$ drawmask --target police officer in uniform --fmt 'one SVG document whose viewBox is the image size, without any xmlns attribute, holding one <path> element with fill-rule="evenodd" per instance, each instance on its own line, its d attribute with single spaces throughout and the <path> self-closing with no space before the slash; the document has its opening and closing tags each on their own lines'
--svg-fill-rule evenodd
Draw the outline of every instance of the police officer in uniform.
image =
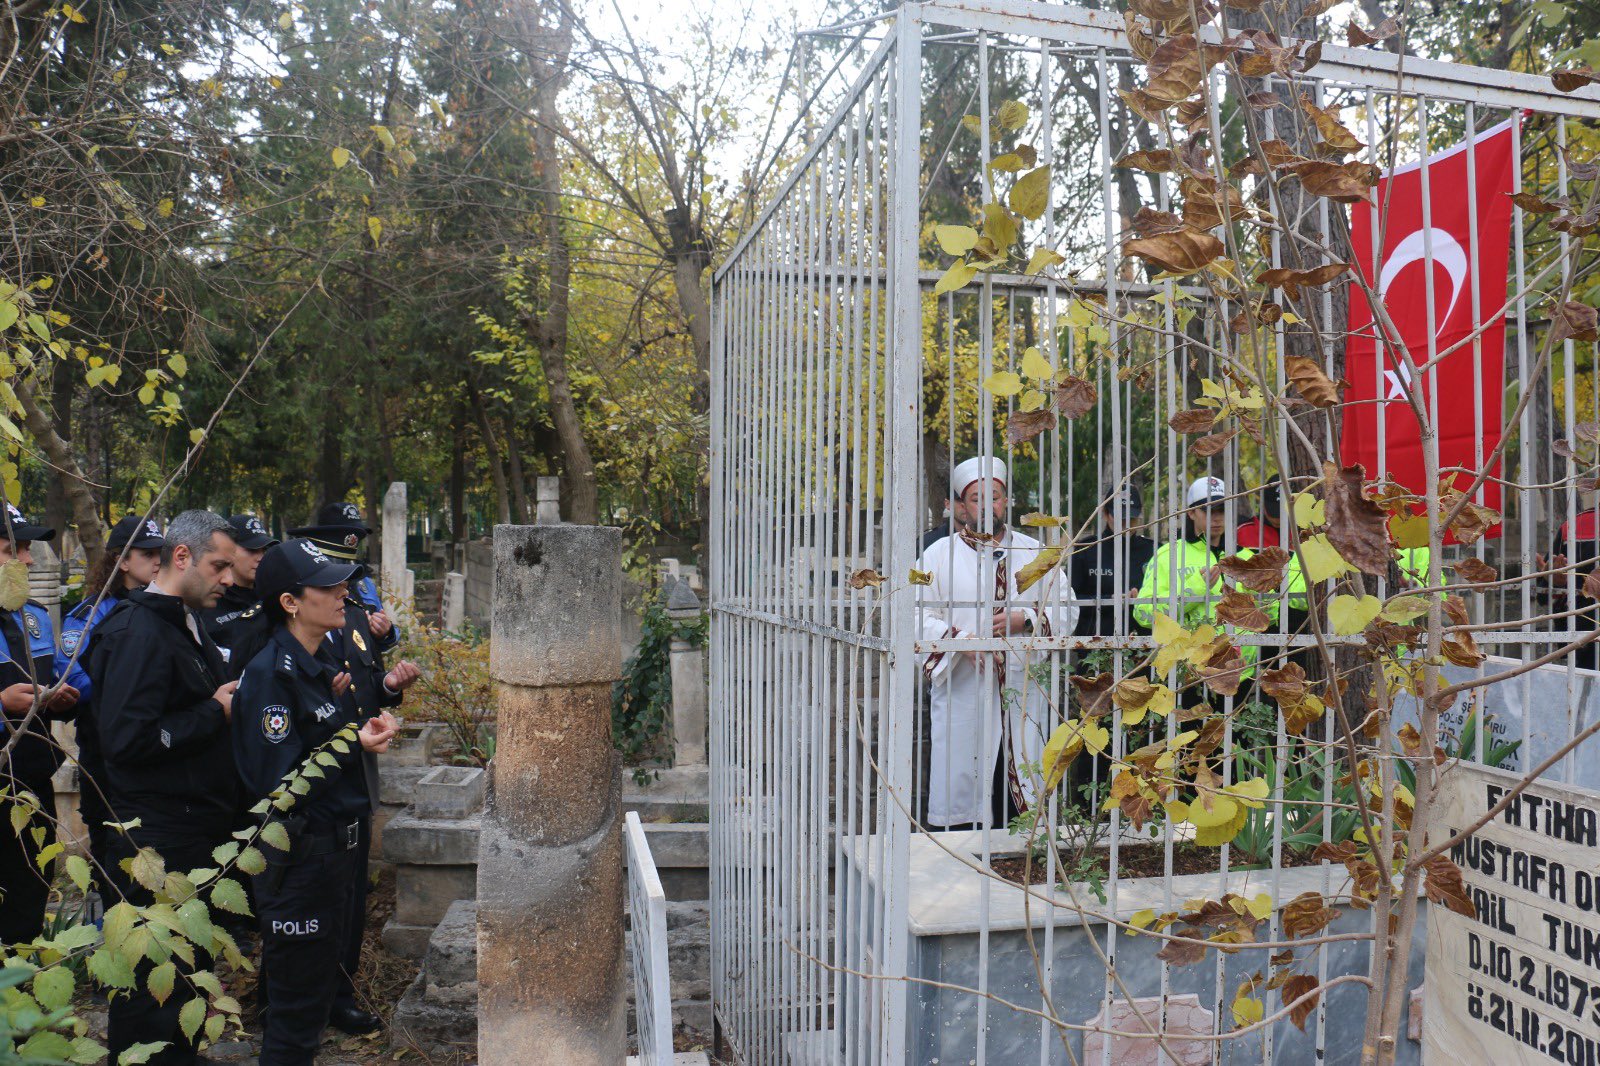
<svg viewBox="0 0 1600 1066">
<path fill-rule="evenodd" d="M 341 753 L 283 817 L 292 843 L 287 853 L 271 849 L 268 869 L 254 879 L 268 998 L 260 1060 L 261 1066 L 312 1065 L 335 1000 L 357 872 L 362 820 L 371 814 L 377 782 L 365 756 L 384 752 L 399 723 L 385 710 L 360 726 L 360 752 Z M 347 582 L 358 572 L 355 564 L 333 560 L 307 539 L 291 539 L 267 551 L 256 574 L 264 609 L 276 626 L 265 648 L 245 667 L 232 732 L 234 755 L 248 795 L 259 800 L 278 790 L 284 777 L 301 765 L 346 725 L 359 721 L 356 700 L 347 698 L 355 680 L 335 656 L 328 638 L 345 629 Z"/>
<path fill-rule="evenodd" d="M 46 694 L 57 682 L 55 633 L 47 610 L 31 599 L 17 609 L 0 614 L 4 661 L 0 663 L 0 748 L 16 740 L 10 752 L 0 757 L 0 787 L 8 790 L 6 799 L 0 801 L 0 945 L 29 942 L 41 934 L 49 891 L 49 876 L 36 863 L 42 844 L 35 840 L 35 830 L 43 828 L 46 845 L 53 836 L 54 793 L 51 779 L 62 757 L 48 730 L 50 720 L 69 720 L 75 715 L 78 692 L 66 683 Z M 0 563 L 32 564 L 30 542 L 53 540 L 55 530 L 29 521 L 8 504 L 4 523 L 0 530 Z M 12 828 L 11 817 L 18 795 L 31 792 L 40 805 L 17 832 Z M 29 718 L 42 695 L 45 703 Z"/>
<path fill-rule="evenodd" d="M 1114 495 L 1101 509 L 1102 526 L 1097 540 L 1072 554 L 1069 571 L 1071 587 L 1081 606 L 1076 632 L 1082 635 L 1107 636 L 1143 632 L 1132 625 L 1129 606 L 1142 582 L 1146 567 L 1156 548 L 1151 540 L 1134 532 L 1143 509 L 1142 499 L 1136 490 L 1129 486 L 1120 493 L 1120 503 Z M 1120 590 L 1125 597 L 1120 616 L 1114 598 Z"/>
<path fill-rule="evenodd" d="M 92 704 L 93 686 L 87 670 L 87 646 L 95 627 L 132 591 L 146 587 L 159 570 L 161 550 L 165 542 L 157 522 L 139 515 L 127 515 L 113 526 L 100 562 L 84 579 L 84 598 L 62 620 L 61 646 L 56 658 L 57 673 L 80 692 L 76 724 L 77 760 L 80 770 L 80 814 L 88 833 L 90 858 L 97 864 L 106 861 L 106 822 L 119 819 L 106 805 L 103 784 L 104 769 Z"/>
<path fill-rule="evenodd" d="M 362 519 L 359 509 L 349 501 L 325 504 L 319 511 L 316 524 L 289 530 L 289 536 L 312 539 L 328 556 L 342 561 L 362 564 L 359 555 L 362 542 L 372 531 Z M 399 630 L 384 607 L 368 568 L 363 563 L 351 586 L 352 597 L 368 609 L 370 628 L 379 641 L 379 649 L 386 652 L 392 650 L 400 639 Z"/>
<path fill-rule="evenodd" d="M 201 612 L 201 619 L 208 633 L 224 654 L 235 678 L 239 676 L 251 657 L 264 643 L 270 632 L 259 611 L 253 610 L 260 602 L 254 586 L 257 567 L 266 550 L 279 542 L 266 529 L 260 518 L 251 514 L 237 514 L 228 520 L 237 547 L 232 568 L 233 584 L 226 589 L 216 606 Z M 241 649 L 241 655 L 232 654 L 237 644 Z"/>
<path fill-rule="evenodd" d="M 208 511 L 193 510 L 181 513 L 167 526 L 159 571 L 145 589 L 132 592 L 96 627 L 89 644 L 89 673 L 94 685 L 94 715 L 104 767 L 103 787 L 108 805 L 124 821 L 138 820 L 138 827 L 108 834 L 103 871 L 117 892 L 134 905 L 149 905 L 154 895 L 120 866 L 143 846 L 157 851 L 168 869 L 183 871 L 212 865 L 212 849 L 229 838 L 240 808 L 240 783 L 232 762 L 228 726 L 235 687 L 222 656 L 199 623 L 197 612 L 215 604 L 230 580 L 234 541 L 225 519 Z M 137 969 L 138 988 L 110 1000 L 107 1044 L 111 1061 L 137 1042 L 168 1042 L 148 1062 L 166 1064 L 198 1062 L 196 1047 L 182 1033 L 179 1022 L 182 1007 L 196 994 L 186 974 L 210 967 L 205 952 L 197 952 L 193 966 L 177 958 L 181 974 L 163 1003 L 148 992 L 149 959 Z"/>
</svg>

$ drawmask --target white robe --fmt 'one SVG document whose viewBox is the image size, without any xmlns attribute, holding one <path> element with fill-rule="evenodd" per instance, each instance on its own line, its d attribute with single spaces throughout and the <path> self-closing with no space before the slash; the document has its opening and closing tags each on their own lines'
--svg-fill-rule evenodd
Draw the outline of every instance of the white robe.
<svg viewBox="0 0 1600 1066">
<path fill-rule="evenodd" d="M 1030 665 L 1049 659 L 1049 653 L 1030 653 L 1019 649 L 1003 653 L 1004 675 L 988 655 L 982 671 L 970 655 L 954 652 L 920 657 L 931 680 L 929 787 L 926 823 L 939 826 L 990 821 L 991 815 L 986 793 L 1001 745 L 1003 703 L 1011 742 L 1012 766 L 1039 763 L 1051 723 L 1049 692 L 1026 678 Z M 932 575 L 931 583 L 919 588 L 921 639 L 988 635 L 994 609 L 1025 610 L 1037 635 L 1066 635 L 1074 631 L 1078 612 L 1076 600 L 1059 567 L 1024 592 L 1017 592 L 1016 574 L 1037 556 L 1041 542 L 1009 529 L 999 546 L 976 551 L 958 536 L 943 538 L 928 547 L 916 567 Z M 1003 552 L 1008 575 L 1010 603 L 996 599 L 996 551 Z M 1022 781 L 1024 799 L 1031 804 L 1033 792 L 1030 781 Z M 949 606 L 977 600 L 985 606 Z M 1009 690 L 1019 695 L 1003 699 L 1001 694 Z"/>
</svg>

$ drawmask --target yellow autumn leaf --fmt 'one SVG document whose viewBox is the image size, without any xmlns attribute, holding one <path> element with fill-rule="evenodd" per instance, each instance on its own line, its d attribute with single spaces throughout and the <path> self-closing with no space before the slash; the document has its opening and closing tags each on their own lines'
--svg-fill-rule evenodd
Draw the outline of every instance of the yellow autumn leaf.
<svg viewBox="0 0 1600 1066">
<path fill-rule="evenodd" d="M 1187 821 L 1198 829 L 1222 825 L 1232 820 L 1240 808 L 1232 798 L 1222 794 L 1213 794 L 1209 797 L 1211 806 L 1208 810 L 1204 800 L 1198 798 L 1189 804 L 1187 812 Z"/>
<path fill-rule="evenodd" d="M 1383 603 L 1374 595 L 1365 595 L 1359 598 L 1342 594 L 1334 597 L 1328 608 L 1328 617 L 1337 635 L 1353 635 L 1362 632 L 1383 610 Z"/>
<path fill-rule="evenodd" d="M 157 209 L 158 217 L 165 218 L 170 218 L 174 211 L 175 205 L 173 198 L 163 198 L 158 202 Z"/>
<path fill-rule="evenodd" d="M 1033 559 L 1016 572 L 1016 585 L 1019 592 L 1025 592 L 1057 567 L 1064 551 L 1063 546 L 1052 546 L 1040 549 Z"/>
<path fill-rule="evenodd" d="M 1301 529 L 1305 529 L 1326 524 L 1326 501 L 1316 497 L 1311 492 L 1302 492 L 1295 495 L 1293 504 L 1295 525 Z"/>
<path fill-rule="evenodd" d="M 380 125 L 372 125 L 369 128 L 382 144 L 389 149 L 393 149 L 396 145 L 396 141 L 392 133 L 386 126 Z"/>
<path fill-rule="evenodd" d="M 1007 202 L 1011 209 L 1026 218 L 1036 220 L 1042 216 L 1048 204 L 1051 167 L 1047 165 L 1031 171 L 1019 178 L 1010 191 Z"/>
<path fill-rule="evenodd" d="M 277 19 L 277 24 L 280 30 L 287 31 L 291 29 L 293 25 L 293 18 L 291 13 L 286 11 L 280 14 Z"/>
<path fill-rule="evenodd" d="M 271 76 L 268 80 L 270 87 L 275 90 L 281 89 L 284 83 L 280 77 L 275 76 Z"/>
<path fill-rule="evenodd" d="M 381 220 L 375 216 L 369 216 L 367 219 L 367 229 L 375 245 L 379 242 L 383 228 Z"/>
<path fill-rule="evenodd" d="M 1044 248 L 1039 248 L 1032 253 L 1025 269 L 1025 274 L 1037 274 L 1048 267 L 1059 264 L 1065 261 L 1065 257 L 1050 249 Z"/>
<path fill-rule="evenodd" d="M 349 150 L 343 147 L 336 147 L 331 150 L 331 159 L 336 169 L 341 169 L 347 165 L 351 159 L 351 154 Z"/>
<path fill-rule="evenodd" d="M 982 388 L 993 395 L 1003 397 L 1015 395 L 1022 391 L 1023 384 L 1019 375 L 1010 371 L 997 371 L 989 376 L 983 383 Z"/>
<path fill-rule="evenodd" d="M 1024 413 L 1037 411 L 1045 407 L 1046 399 L 1044 394 L 1035 389 L 1029 388 L 1023 391 L 1018 401 L 1018 410 Z"/>
<path fill-rule="evenodd" d="M 189 437 L 191 444 L 199 444 L 204 435 L 204 431 L 199 428 L 195 428 L 190 431 Z"/>
<path fill-rule="evenodd" d="M 951 255 L 962 255 L 973 248 L 980 237 L 974 227 L 954 225 L 937 225 L 935 229 L 935 236 L 942 250 Z"/>
<path fill-rule="evenodd" d="M 1136 912 L 1128 918 L 1128 925 L 1138 929 L 1145 929 L 1154 922 L 1157 916 L 1155 910 L 1147 908 Z"/>
<path fill-rule="evenodd" d="M 1242 915 L 1247 913 L 1259 920 L 1265 920 L 1269 918 L 1273 909 L 1273 899 L 1269 893 L 1263 892 L 1252 898 L 1235 897 L 1231 902 L 1235 910 Z"/>
<path fill-rule="evenodd" d="M 1232 1004 L 1232 1017 L 1236 1027 L 1241 1028 L 1260 1022 L 1264 1016 L 1264 1005 L 1258 998 L 1242 996 L 1235 999 Z"/>
<path fill-rule="evenodd" d="M 442 107 L 436 100 L 430 99 L 429 102 L 430 109 L 438 121 L 442 124 L 446 123 L 447 119 L 446 113 Z"/>
<path fill-rule="evenodd" d="M 1319 534 L 1302 540 L 1300 550 L 1304 558 L 1306 578 L 1316 584 L 1337 577 L 1349 571 L 1350 567 L 1329 540 L 1326 534 Z"/>
<path fill-rule="evenodd" d="M 35 208 L 43 208 L 46 204 L 46 198 L 40 195 L 37 195 L 30 198 L 30 205 Z"/>
<path fill-rule="evenodd" d="M 1260 808 L 1270 791 L 1270 786 L 1264 777 L 1257 777 L 1228 786 L 1224 791 L 1245 806 L 1252 808 Z"/>
<path fill-rule="evenodd" d="M 1039 381 L 1046 381 L 1052 378 L 1055 371 L 1038 347 L 1029 347 L 1024 351 L 1020 369 L 1023 375 L 1031 379 Z"/>
<path fill-rule="evenodd" d="M 169 56 L 176 55 L 180 49 L 170 44 L 163 43 L 159 46 L 162 52 Z"/>
<path fill-rule="evenodd" d="M 1005 130 L 1014 131 L 1021 128 L 1027 121 L 1030 112 L 1028 107 L 1019 101 L 1013 100 L 1007 100 L 1000 105 L 995 115 L 995 121 Z"/>
<path fill-rule="evenodd" d="M 1053 731 L 1042 755 L 1046 791 L 1052 790 L 1060 783 L 1072 761 L 1085 749 L 1094 754 L 1103 754 L 1110 742 L 1110 734 L 1106 728 L 1091 720 L 1078 719 L 1064 722 Z"/>
<path fill-rule="evenodd" d="M 963 261 L 957 261 L 950 266 L 935 285 L 933 292 L 935 296 L 942 295 L 961 289 L 975 277 L 979 268 Z"/>
<path fill-rule="evenodd" d="M 62 8 L 62 12 L 72 23 L 82 24 L 87 22 L 86 18 L 80 11 L 70 4 L 63 3 Z"/>
<path fill-rule="evenodd" d="M 1421 596 L 1409 595 L 1401 595 L 1389 601 L 1380 612 L 1380 617 L 1395 624 L 1406 624 L 1429 611 L 1429 601 Z"/>
</svg>

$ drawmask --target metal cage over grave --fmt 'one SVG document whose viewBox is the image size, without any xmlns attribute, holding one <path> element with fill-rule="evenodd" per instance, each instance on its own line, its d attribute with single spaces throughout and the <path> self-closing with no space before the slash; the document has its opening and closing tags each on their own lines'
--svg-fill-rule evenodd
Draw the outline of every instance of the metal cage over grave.
<svg viewBox="0 0 1600 1066">
<path fill-rule="evenodd" d="M 1284 864 L 1284 819 L 1268 819 L 1264 863 L 1245 864 L 1225 845 L 1206 874 L 1175 872 L 1176 832 L 1163 823 L 1159 875 L 1121 876 L 1122 856 L 1140 843 L 1119 814 L 1072 814 L 1057 794 L 1043 811 L 1052 828 L 1087 817 L 1105 833 L 1111 872 L 1103 905 L 1085 889 L 1025 893 L 977 872 L 1018 846 L 1004 825 L 958 831 L 930 821 L 929 657 L 975 651 L 1024 656 L 1044 698 L 1036 738 L 1046 737 L 1073 703 L 1065 675 L 1094 655 L 1117 674 L 1152 641 L 1127 625 L 1125 594 L 1079 607 L 1112 607 L 1113 632 L 1072 633 L 1064 579 L 1029 607 L 1063 612 L 1028 635 L 927 635 L 926 619 L 954 610 L 1008 607 L 992 598 L 938 602 L 912 581 L 924 532 L 938 524 L 949 469 L 971 455 L 995 456 L 1009 463 L 1012 521 L 1029 511 L 1070 517 L 1076 530 L 1125 485 L 1141 493 L 1150 537 L 1172 539 L 1189 479 L 1212 472 L 1230 486 L 1230 519 L 1259 510 L 1265 449 L 1239 437 L 1202 460 L 1163 427 L 1196 396 L 1214 351 L 1228 351 L 1232 312 L 1181 280 L 1139 281 L 1120 253 L 1131 204 L 1170 205 L 1172 178 L 1112 168 L 1128 151 L 1165 145 L 1120 99 L 1135 84 L 1121 15 L 1022 0 L 918 3 L 814 37 L 854 79 L 774 198 L 715 274 L 712 457 L 712 892 L 714 1008 L 721 1035 L 747 1063 L 1112 1062 L 1111 1045 L 1080 1030 L 1125 997 L 1163 997 L 1162 1026 L 1181 1008 L 1214 1062 L 1353 1062 L 1365 993 L 1336 979 L 1365 965 L 1359 941 L 1317 953 L 1313 971 L 1327 990 L 1303 1034 L 1284 1019 L 1232 1040 L 1228 1007 L 1237 984 L 1266 961 L 1249 950 L 1179 970 L 1154 959 L 1155 944 L 1094 919 L 1225 893 L 1336 891 L 1343 869 Z M 1333 46 L 1295 82 L 1359 133 L 1371 164 L 1432 166 L 1447 146 L 1512 120 L 1517 182 L 1564 195 L 1569 177 L 1558 150 L 1580 123 L 1600 119 L 1600 92 L 1555 93 L 1547 79 Z M 1549 446 L 1600 417 L 1588 348 L 1568 341 L 1507 436 L 1502 536 L 1447 550 L 1449 559 L 1475 554 L 1508 575 L 1532 573 L 1558 527 L 1583 512 L 1573 460 Z M 954 294 L 932 294 L 943 267 L 927 227 L 968 221 L 957 190 L 992 180 L 993 131 L 961 129 L 962 114 L 991 115 L 1005 98 L 1028 105 L 1026 136 L 1051 171 L 1050 208 L 1023 228 L 1025 244 L 1057 250 L 1066 261 L 1041 275 L 986 273 Z M 1472 422 L 1480 442 L 1527 389 L 1565 241 L 1513 210 L 1502 388 L 1479 388 L 1474 409 L 1441 413 Z M 1013 449 L 1000 432 L 1015 401 L 979 387 L 997 371 L 1020 369 L 1027 349 L 1095 384 L 1094 408 Z M 1528 660 L 1575 638 L 1569 619 L 1520 624 L 1547 611 L 1527 584 L 1469 595 L 1475 619 L 1505 623 L 1476 634 L 1490 652 Z M 1269 754 L 1333 737 L 1332 715 L 1296 739 L 1274 713 L 1253 723 Z M 1208 132 L 1227 144 L 1232 123 L 1274 120 L 1229 102 L 1219 73 Z M 1236 638 L 1267 657 L 1306 643 L 1279 626 Z M 1330 233 L 1338 205 L 1307 197 L 1311 228 Z M 1569 708 L 1589 698 L 1591 674 L 1565 668 Z M 986 751 L 999 708 L 984 705 L 970 743 Z M 1486 319 L 1475 276 L 1455 293 Z M 1114 754 L 1137 743 L 1112 715 Z M 1527 742 L 1542 728 L 1530 712 L 1519 723 Z M 1336 319 L 1332 286 L 1320 296 L 1327 322 Z M 1335 370 L 1338 351 L 1314 353 Z M 1027 531 L 1065 540 L 1067 529 Z"/>
</svg>

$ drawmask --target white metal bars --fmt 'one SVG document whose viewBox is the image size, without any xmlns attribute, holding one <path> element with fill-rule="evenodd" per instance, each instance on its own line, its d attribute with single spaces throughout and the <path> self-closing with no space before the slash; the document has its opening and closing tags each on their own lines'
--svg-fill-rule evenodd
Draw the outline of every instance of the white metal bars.
<svg viewBox="0 0 1600 1066">
<path fill-rule="evenodd" d="M 1214 850 L 1208 872 L 1195 875 L 1186 831 L 1160 826 L 1154 873 L 1121 814 L 1054 797 L 1042 810 L 1049 830 L 1102 834 L 1109 877 L 1103 904 L 1083 890 L 1026 895 L 974 872 L 1019 850 L 988 808 L 1011 783 L 978 773 L 979 818 L 930 818 L 930 791 L 952 772 L 952 731 L 921 676 L 930 658 L 973 653 L 1020 657 L 1039 673 L 1039 714 L 1021 714 L 1020 763 L 1076 704 L 1064 676 L 1088 662 L 1121 676 L 1151 645 L 1128 613 L 1131 582 L 1077 604 L 1110 622 L 1098 633 L 1059 624 L 1025 634 L 926 628 L 930 618 L 1019 607 L 1008 591 L 919 593 L 910 572 L 930 572 L 918 532 L 939 522 L 949 470 L 971 455 L 1009 462 L 1010 523 L 1029 510 L 1072 519 L 1111 570 L 1132 579 L 1129 539 L 1101 535 L 1100 502 L 1126 525 L 1130 483 L 1157 544 L 1176 544 L 1190 479 L 1212 473 L 1230 486 L 1220 550 L 1233 551 L 1275 465 L 1268 448 L 1232 442 L 1203 459 L 1161 428 L 1239 353 L 1230 308 L 1191 283 L 1143 283 L 1121 268 L 1129 187 L 1110 165 L 1131 150 L 1170 146 L 1123 109 L 1117 91 L 1135 83 L 1119 16 L 1052 5 L 994 0 L 904 6 L 811 147 L 716 276 L 713 438 L 713 966 L 717 1019 L 734 1053 L 749 1062 L 1069 1061 L 1087 1050 L 1078 1027 L 1133 995 L 1199 995 L 1216 1038 L 1231 1028 L 1229 1002 L 1256 957 L 1181 970 L 1151 961 L 1152 947 L 1102 919 L 1228 891 L 1265 890 L 1279 903 L 1300 886 L 1333 892 L 1332 868 L 1289 868 L 1306 839 L 1337 840 L 1349 827 L 1263 817 L 1255 840 Z M 1381 166 L 1416 162 L 1524 107 L 1543 117 L 1518 146 L 1518 183 L 1537 183 L 1568 115 L 1600 115 L 1596 93 L 1565 97 L 1534 78 L 1330 46 L 1302 82 L 1368 139 L 1367 158 Z M 1026 98 L 1040 162 L 1055 162 L 1050 211 L 1022 239 L 1066 253 L 1070 268 L 1036 277 L 996 271 L 959 293 L 935 299 L 927 292 L 947 261 L 922 235 L 924 225 L 968 220 L 933 188 L 950 178 L 959 210 L 990 193 L 996 148 L 986 124 L 965 144 L 945 120 L 989 112 L 1007 95 Z M 1332 759 L 1330 719 L 1292 733 L 1272 707 L 1241 694 L 1216 700 L 1227 724 L 1222 781 L 1247 773 L 1270 781 L 1272 811 L 1297 787 L 1332 803 L 1333 772 L 1291 780 L 1288 759 Z M 1018 449 L 998 435 L 1018 406 L 981 388 L 992 373 L 1021 371 L 1027 350 L 1097 386 L 1094 408 Z M 1509 309 L 1473 308 L 1509 320 L 1506 386 L 1527 391 L 1538 334 L 1527 309 L 1555 260 L 1517 213 Z M 1304 1036 L 1281 1024 L 1213 1051 L 1216 1061 L 1339 1061 L 1350 1049 L 1328 1007 L 1348 1021 L 1351 1001 L 1328 996 Z M 1507 574 L 1530 572 L 1532 556 L 1577 505 L 1507 489 L 1507 536 L 1472 550 Z M 1548 649 L 1578 632 L 1566 622 L 1528 632 L 1529 596 L 1489 592 L 1475 607 L 1505 628 L 1476 635 L 1487 647 Z M 1528 443 L 1561 421 L 1551 394 L 1541 391 L 1517 426 L 1515 483 L 1558 483 L 1556 461 Z M 1012 743 L 1006 706 L 1022 685 L 975 689 L 967 748 L 986 757 Z M 1305 643 L 1283 610 L 1267 633 L 1232 633 L 1265 666 Z M 1215 599 L 1169 580 L 1149 608 L 1205 618 Z M 1111 722 L 1117 756 L 1182 728 L 1170 716 L 1153 735 Z M 1241 108 L 1215 106 L 1206 120 L 1217 144 L 1250 118 Z M 1139 177 L 1135 201 L 1171 210 L 1172 181 Z M 1320 952 L 1314 968 L 1323 983 L 1359 963 Z M 1344 212 L 1308 201 L 1324 233 Z M 1075 784 L 1103 791 L 1106 770 L 1096 763 Z M 1492 418 L 1481 392 L 1471 416 L 1480 434 Z M 1043 610 L 1071 603 L 1062 580 Z M 1325 343 L 1317 357 L 1332 371 L 1340 352 Z M 1285 265 L 1279 240 L 1262 266 Z M 1086 1011 L 1071 994 L 1093 988 Z M 1091 1061 L 1112 1061 L 1109 1040 Z"/>
<path fill-rule="evenodd" d="M 672 1066 L 675 1057 L 674 1048 L 665 894 L 657 872 L 644 828 L 636 812 L 628 811 L 624 819 L 629 875 L 629 930 L 633 976 L 637 1041 L 641 1066 Z"/>
</svg>

